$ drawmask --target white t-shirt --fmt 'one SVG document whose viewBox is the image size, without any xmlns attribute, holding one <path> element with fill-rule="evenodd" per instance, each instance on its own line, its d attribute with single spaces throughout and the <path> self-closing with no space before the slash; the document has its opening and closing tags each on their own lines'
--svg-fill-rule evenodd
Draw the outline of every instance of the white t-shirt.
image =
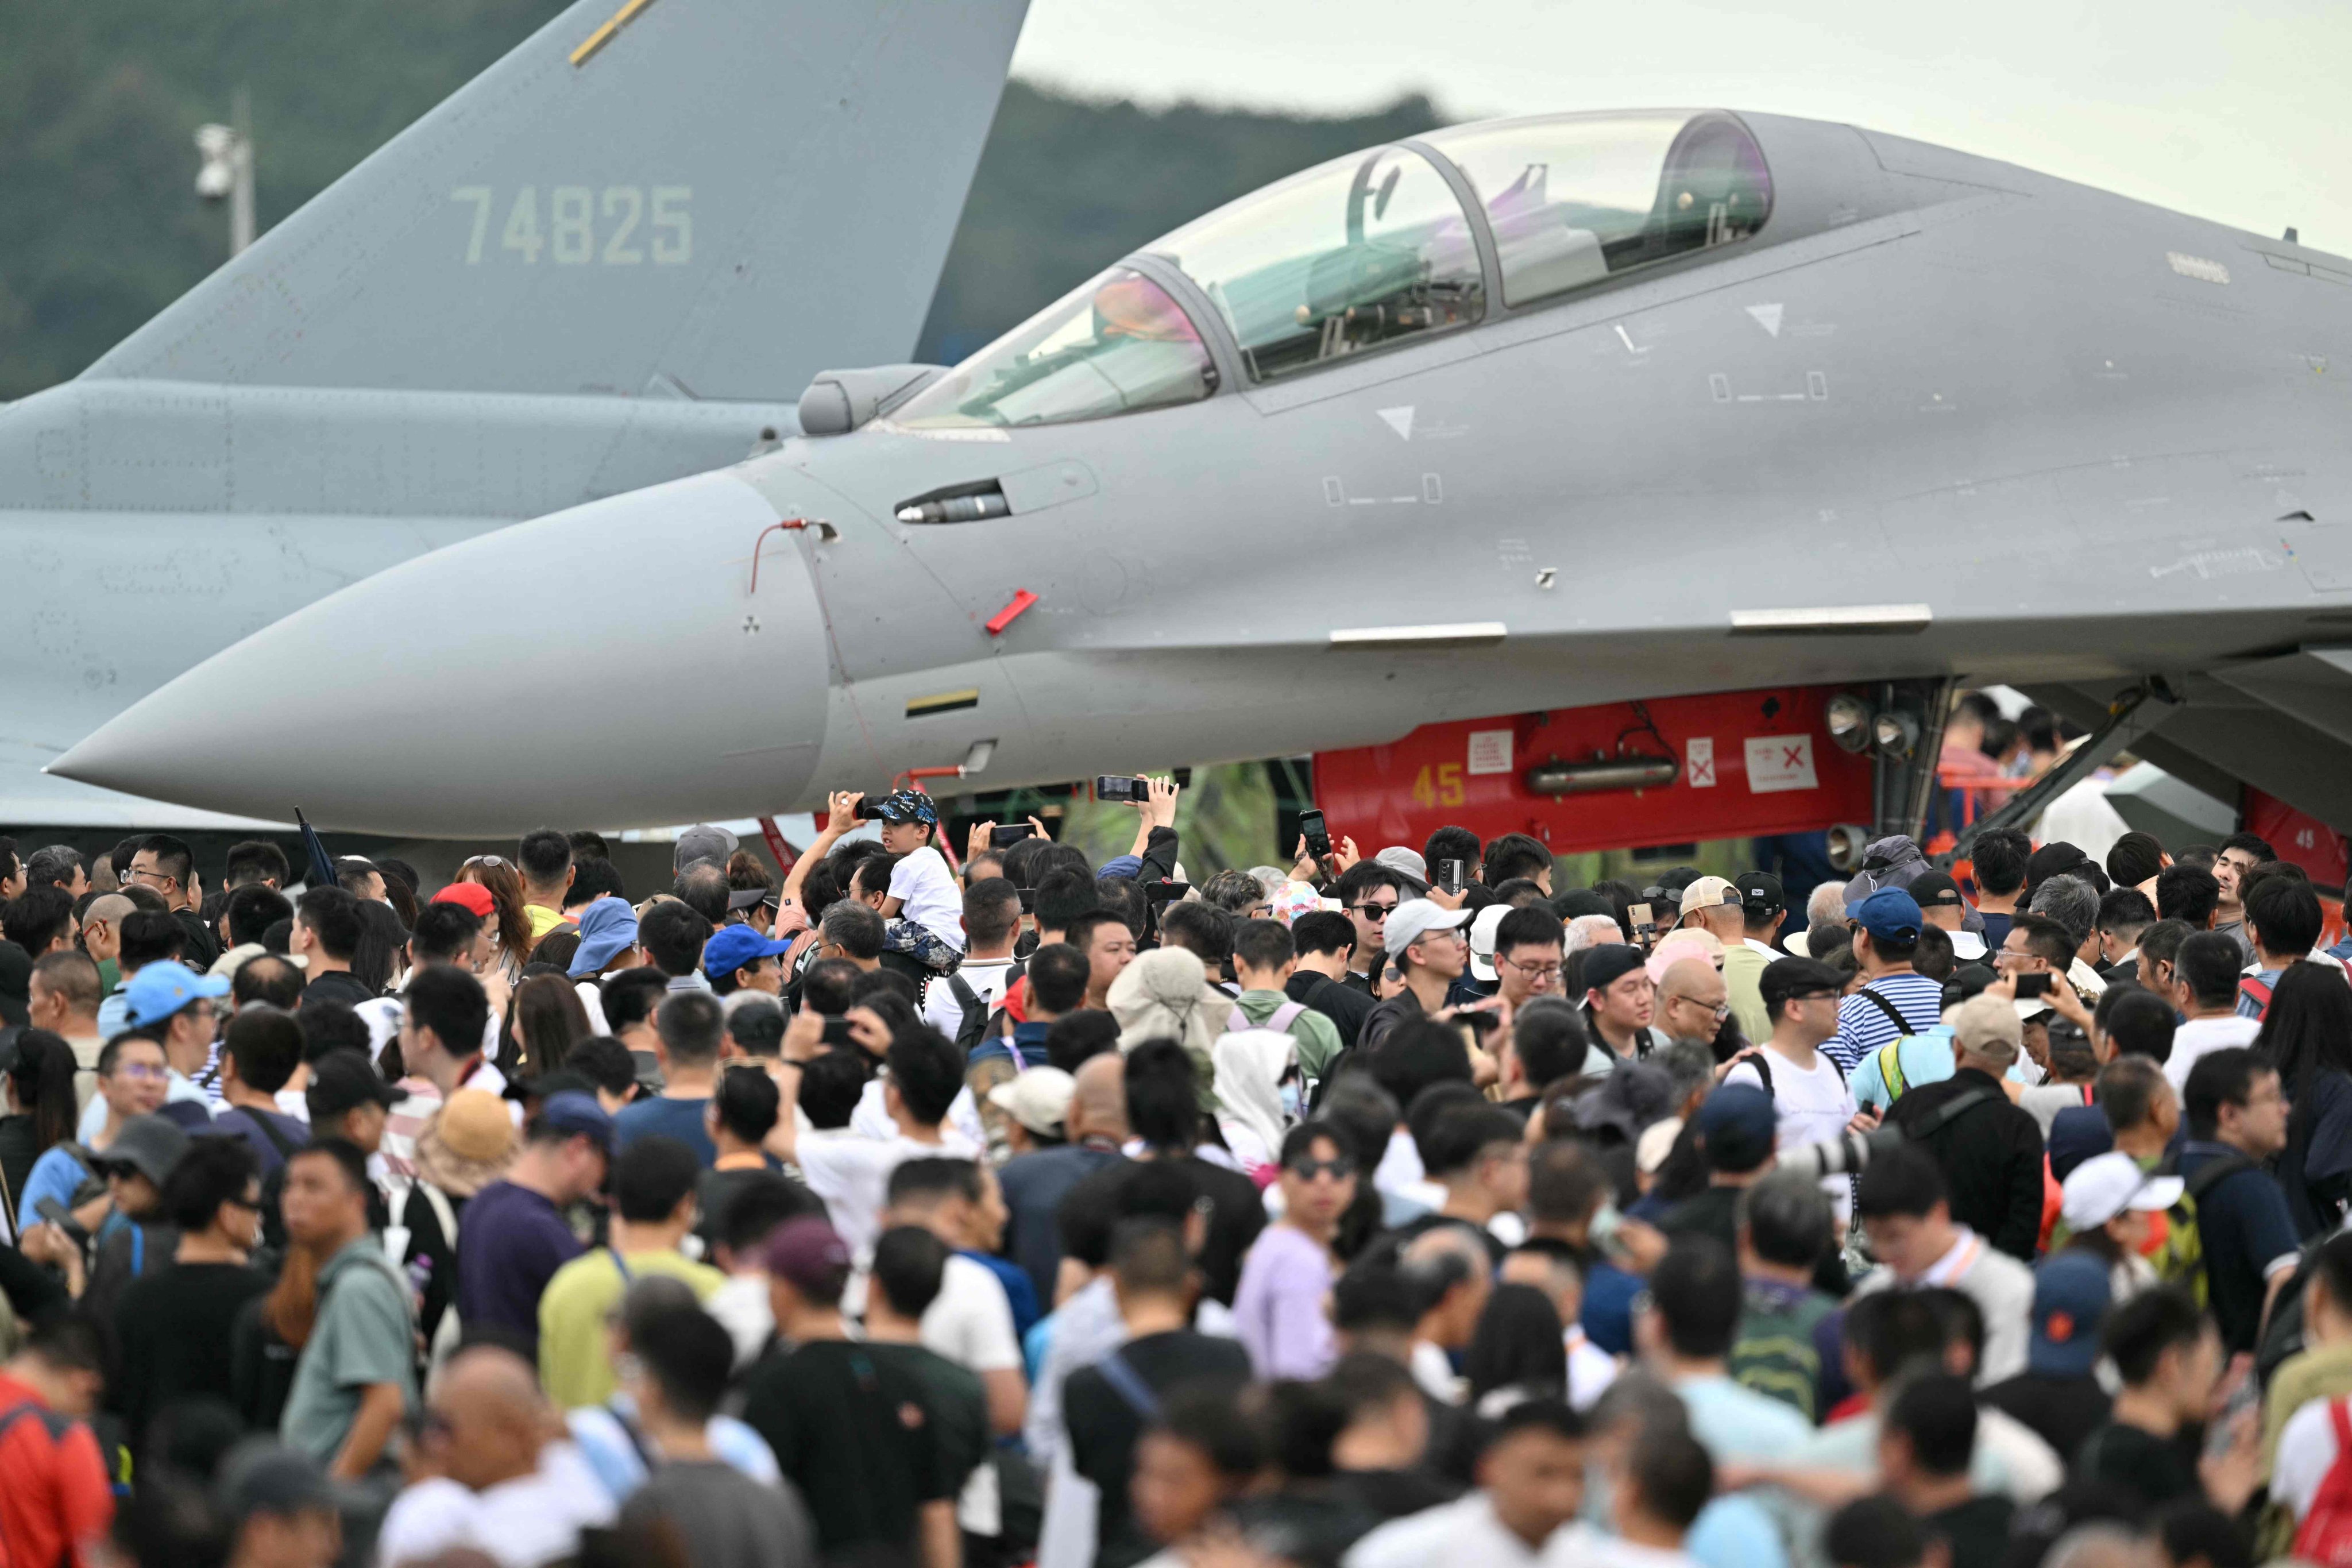
<svg viewBox="0 0 2352 1568">
<path fill-rule="evenodd" d="M 1577 1522 L 1558 1531 L 1547 1543 L 1543 1560 L 1548 1568 L 1699 1568 L 1697 1561 L 1686 1552 L 1636 1543 Z"/>
<path fill-rule="evenodd" d="M 1009 1303 L 1002 1284 L 985 1266 L 952 1253 L 947 1259 L 939 1293 L 920 1321 L 920 1342 L 924 1348 L 976 1373 L 1020 1369 L 1024 1365 Z M 959 1523 L 977 1534 L 992 1537 L 1002 1531 L 1002 1504 L 995 1467 L 983 1463 L 971 1473 L 958 1501 Z"/>
<path fill-rule="evenodd" d="M 869 1139 L 887 1141 L 899 1137 L 897 1123 L 890 1119 L 884 1101 L 882 1082 L 878 1077 L 867 1080 L 851 1117 L 848 1131 Z M 974 1097 L 968 1086 L 959 1091 L 949 1110 L 942 1134 L 950 1138 L 960 1134 L 976 1149 L 985 1147 L 986 1138 Z"/>
<path fill-rule="evenodd" d="M 796 1147 L 797 1163 L 811 1191 L 824 1203 L 835 1226 L 856 1258 L 868 1258 L 878 1230 L 878 1217 L 885 1205 L 888 1178 L 898 1164 L 910 1159 L 941 1156 L 978 1158 L 979 1147 L 949 1130 L 940 1145 L 920 1143 L 898 1135 L 888 1139 L 869 1138 L 849 1130 L 818 1130 L 799 1135 Z"/>
<path fill-rule="evenodd" d="M 1832 1140 L 1842 1133 L 1859 1109 L 1854 1095 L 1834 1060 L 1816 1050 L 1812 1070 L 1801 1069 L 1784 1056 L 1767 1047 L 1777 1120 L 1776 1148 L 1784 1150 Z M 1822 1179 L 1822 1189 L 1832 1196 L 1841 1223 L 1850 1217 L 1853 1182 L 1843 1174 Z M 1760 1085 L 1760 1075 L 1751 1062 L 1743 1061 L 1726 1075 L 1726 1083 L 1736 1080 Z"/>
<path fill-rule="evenodd" d="M 582 1528 L 609 1526 L 615 1515 L 615 1505 L 574 1445 L 566 1440 L 548 1444 L 541 1451 L 538 1471 L 475 1492 L 446 1478 L 432 1478 L 405 1489 L 394 1501 L 381 1528 L 377 1550 L 385 1563 L 418 1561 L 463 1548 L 478 1551 L 503 1568 L 533 1568 L 578 1554 Z"/>
<path fill-rule="evenodd" d="M 937 849 L 927 846 L 908 855 L 894 867 L 887 891 L 889 898 L 901 900 L 900 917 L 919 925 L 960 951 L 966 943 L 961 917 L 961 901 L 943 857 Z"/>
<path fill-rule="evenodd" d="M 1007 989 L 1010 971 L 1014 960 L 1009 956 L 992 960 L 966 960 L 956 973 L 980 1002 L 984 1015 L 994 1008 Z M 925 1020 L 952 1041 L 957 1038 L 963 1024 L 963 1006 L 949 983 L 950 976 L 939 976 L 929 981 L 922 1014 Z"/>
<path fill-rule="evenodd" d="M 2271 1496 L 2289 1504 L 2298 1523 L 2306 1521 L 2319 1489 L 2337 1459 L 2337 1442 L 2329 1412 L 2330 1399 L 2322 1397 L 2307 1401 L 2292 1415 L 2281 1433 L 2270 1482 Z"/>
<path fill-rule="evenodd" d="M 2170 1053 L 2162 1069 L 2177 1094 L 2184 1093 L 2188 1076 L 2198 1059 L 2217 1050 L 2251 1045 L 2261 1026 L 2260 1020 L 2232 1015 L 2220 1017 L 2193 1019 L 2180 1024 L 2176 1031 Z"/>
</svg>

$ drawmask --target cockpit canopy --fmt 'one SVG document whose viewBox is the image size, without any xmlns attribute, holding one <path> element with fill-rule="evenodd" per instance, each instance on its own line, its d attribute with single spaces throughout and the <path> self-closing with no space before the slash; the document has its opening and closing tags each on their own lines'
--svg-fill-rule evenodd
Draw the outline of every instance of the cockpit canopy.
<svg viewBox="0 0 2352 1568">
<path fill-rule="evenodd" d="M 1147 247 L 1144 254 L 1179 268 L 1213 308 L 1249 382 L 1261 384 L 1364 352 L 1475 324 L 1488 314 L 1490 287 L 1511 310 L 1567 295 L 1616 275 L 1752 237 L 1771 212 L 1771 178 L 1754 139 L 1735 118 L 1717 111 L 1542 116 L 1468 125 L 1332 161 L 1241 198 Z M 1206 398 L 1219 388 L 1217 363 L 1181 300 L 1134 266 L 1108 269 L 966 362 L 895 414 L 892 424 L 915 428 L 1041 425 L 1090 419 Z M 1499 276 L 1490 280 L 1480 258 L 1479 229 L 1491 239 Z M 1433 149 L 1475 199 L 1466 210 L 1445 167 L 1423 149 Z"/>
</svg>

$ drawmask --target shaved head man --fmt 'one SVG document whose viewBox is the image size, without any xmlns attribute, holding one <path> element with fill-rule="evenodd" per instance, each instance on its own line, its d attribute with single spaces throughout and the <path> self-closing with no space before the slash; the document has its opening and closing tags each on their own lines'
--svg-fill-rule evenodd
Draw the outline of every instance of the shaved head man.
<svg viewBox="0 0 2352 1568">
<path fill-rule="evenodd" d="M 1658 987 L 1658 1026 L 1670 1038 L 1713 1042 L 1727 1012 L 1727 987 L 1722 974 L 1706 959 L 1682 959 L 1668 966 Z"/>
</svg>

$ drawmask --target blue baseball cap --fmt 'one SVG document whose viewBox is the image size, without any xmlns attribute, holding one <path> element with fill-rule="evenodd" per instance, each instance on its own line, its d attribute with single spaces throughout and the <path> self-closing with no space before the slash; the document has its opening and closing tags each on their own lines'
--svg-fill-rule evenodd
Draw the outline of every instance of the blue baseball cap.
<svg viewBox="0 0 2352 1568">
<path fill-rule="evenodd" d="M 939 821 L 937 807 L 931 797 L 921 792 L 909 789 L 897 791 L 870 803 L 868 808 L 875 817 L 888 823 L 918 822 L 936 826 Z"/>
<path fill-rule="evenodd" d="M 1708 1165 L 1714 1170 L 1733 1173 L 1753 1171 L 1772 1158 L 1777 1140 L 1778 1115 L 1773 1098 L 1759 1086 L 1731 1082 L 1716 1089 L 1702 1104 L 1697 1114 L 1697 1133 L 1703 1142 Z"/>
<path fill-rule="evenodd" d="M 227 994 L 232 984 L 230 976 L 200 976 L 178 962 L 154 962 L 141 969 L 123 988 L 129 1024 L 141 1027 L 166 1019 L 199 999 L 216 999 Z"/>
<path fill-rule="evenodd" d="M 2100 1327 L 2112 1301 L 2107 1264 L 2095 1255 L 2081 1249 L 2067 1249 L 2050 1258 L 2036 1270 L 2028 1367 L 2034 1373 L 2074 1378 L 2090 1374 L 2100 1355 Z"/>
<path fill-rule="evenodd" d="M 2070 1106 L 2060 1110 L 2054 1117 L 2046 1142 L 2052 1174 L 2062 1184 L 2082 1163 L 2113 1150 L 2113 1134 L 2104 1111 L 2095 1106 Z"/>
<path fill-rule="evenodd" d="M 769 939 L 746 923 L 721 927 L 708 942 L 703 949 L 702 964 L 706 975 L 714 979 L 764 958 L 779 955 L 791 951 L 791 940 L 777 941 Z"/>
<path fill-rule="evenodd" d="M 561 1090 L 547 1097 L 540 1105 L 538 1119 L 546 1125 L 567 1134 L 585 1135 L 609 1154 L 612 1151 L 614 1130 L 614 1122 L 593 1094 L 575 1090 Z"/>
<path fill-rule="evenodd" d="M 1925 921 L 1919 904 L 1907 890 L 1883 888 L 1850 907 L 1847 915 L 1873 936 L 1895 941 L 1916 941 Z"/>
<path fill-rule="evenodd" d="M 638 923 L 635 910 L 622 898 L 607 895 L 590 901 L 578 918 L 580 942 L 567 973 L 572 978 L 597 973 L 616 955 L 637 942 Z"/>
</svg>

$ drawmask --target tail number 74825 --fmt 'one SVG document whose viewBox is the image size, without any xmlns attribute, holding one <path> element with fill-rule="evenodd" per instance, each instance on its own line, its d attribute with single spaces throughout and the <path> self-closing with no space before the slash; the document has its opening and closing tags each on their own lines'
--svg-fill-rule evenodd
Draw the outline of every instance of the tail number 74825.
<svg viewBox="0 0 2352 1568">
<path fill-rule="evenodd" d="M 555 185 L 542 201 L 539 186 L 522 185 L 502 205 L 491 186 L 474 185 L 454 188 L 450 200 L 473 208 L 464 252 L 467 266 L 508 258 L 536 266 L 543 256 L 558 266 L 687 265 L 692 258 L 691 186 Z M 492 254 L 491 233 L 494 215 L 503 205 L 505 214 Z"/>
</svg>

